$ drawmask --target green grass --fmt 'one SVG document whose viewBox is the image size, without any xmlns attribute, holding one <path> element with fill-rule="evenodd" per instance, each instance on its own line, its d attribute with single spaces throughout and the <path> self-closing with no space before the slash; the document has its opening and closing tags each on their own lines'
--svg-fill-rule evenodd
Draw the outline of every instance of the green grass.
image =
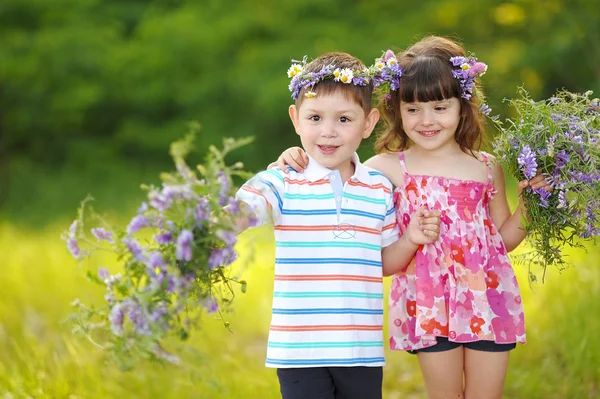
<svg viewBox="0 0 600 399">
<path fill-rule="evenodd" d="M 279 398 L 277 380 L 274 370 L 265 368 L 264 363 L 271 302 L 274 253 L 269 231 L 257 231 L 256 258 L 251 267 L 238 271 L 248 282 L 248 293 L 237 295 L 234 311 L 226 315 L 235 332 L 226 331 L 221 322 L 209 316 L 203 317 L 203 329 L 195 333 L 189 343 L 178 350 L 183 360 L 179 367 L 145 363 L 128 372 L 121 371 L 87 340 L 72 335 L 65 320 L 70 311 L 69 303 L 76 298 L 86 301 L 99 301 L 103 294 L 102 289 L 88 282 L 67 253 L 58 233 L 69 224 L 67 220 L 42 230 L 29 230 L 9 224 L 0 225 L 1 276 L 0 281 L 0 398 L 50 398 L 54 399 L 113 398 Z M 600 375 L 600 274 L 597 270 L 600 258 L 595 247 L 587 254 L 573 254 L 577 266 L 560 273 L 551 270 L 544 283 L 529 289 L 525 267 L 516 267 L 525 302 L 528 342 L 513 351 L 505 393 L 505 398 L 550 399 L 598 398 Z M 405 353 L 387 351 L 388 364 L 384 370 L 384 399 L 425 398 L 423 384 L 416 358 Z"/>
</svg>

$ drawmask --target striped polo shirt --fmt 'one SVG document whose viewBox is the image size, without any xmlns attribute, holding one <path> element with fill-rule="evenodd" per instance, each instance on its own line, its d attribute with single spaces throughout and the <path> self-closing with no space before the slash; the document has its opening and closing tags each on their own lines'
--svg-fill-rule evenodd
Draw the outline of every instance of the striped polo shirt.
<svg viewBox="0 0 600 399">
<path fill-rule="evenodd" d="M 380 366 L 385 365 L 383 343 L 383 293 L 381 249 L 395 242 L 398 238 L 391 183 L 381 173 L 362 165 L 354 153 L 355 174 L 343 183 L 339 171 L 327 169 L 311 158 L 304 173 L 291 172 L 287 175 L 277 168 L 261 172 L 241 187 L 236 198 L 246 203 L 254 210 L 260 224 L 272 222 L 276 240 L 274 295 L 266 363 L 266 367 L 283 368 L 340 366 Z"/>
</svg>

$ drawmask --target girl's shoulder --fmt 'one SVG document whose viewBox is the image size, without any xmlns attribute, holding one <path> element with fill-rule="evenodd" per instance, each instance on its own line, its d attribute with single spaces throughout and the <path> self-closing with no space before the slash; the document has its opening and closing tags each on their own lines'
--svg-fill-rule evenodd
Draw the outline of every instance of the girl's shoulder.
<svg viewBox="0 0 600 399">
<path fill-rule="evenodd" d="M 391 153 L 382 153 L 374 156 L 367 160 L 364 164 L 369 167 L 378 171 L 385 175 L 392 183 L 396 187 L 403 184 L 402 170 L 399 159 L 399 152 L 393 152 Z"/>
</svg>

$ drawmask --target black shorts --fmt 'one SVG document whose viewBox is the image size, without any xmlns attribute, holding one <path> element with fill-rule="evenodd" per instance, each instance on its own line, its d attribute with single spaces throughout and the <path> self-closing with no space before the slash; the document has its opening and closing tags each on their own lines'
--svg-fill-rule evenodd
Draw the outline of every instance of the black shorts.
<svg viewBox="0 0 600 399">
<path fill-rule="evenodd" d="M 277 374 L 283 399 L 382 399 L 382 367 L 312 367 L 310 368 L 283 368 L 277 369 Z"/>
<path fill-rule="evenodd" d="M 473 350 L 489 352 L 504 352 L 512 350 L 516 347 L 516 343 L 503 344 L 499 344 L 492 341 L 483 340 L 465 343 L 459 343 L 450 341 L 445 337 L 436 337 L 437 341 L 435 345 L 421 349 L 408 351 L 409 353 L 414 354 L 422 352 L 441 352 L 451 350 L 463 346 L 466 348 Z"/>
</svg>

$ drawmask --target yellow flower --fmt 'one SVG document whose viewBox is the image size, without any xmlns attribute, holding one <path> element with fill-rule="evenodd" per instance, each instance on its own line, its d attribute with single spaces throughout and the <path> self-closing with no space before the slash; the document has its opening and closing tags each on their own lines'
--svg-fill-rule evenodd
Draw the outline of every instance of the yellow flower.
<svg viewBox="0 0 600 399">
<path fill-rule="evenodd" d="M 301 65 L 299 64 L 294 64 L 288 69 L 287 74 L 288 72 L 288 78 L 291 78 L 301 73 L 302 73 L 303 69 Z"/>
<path fill-rule="evenodd" d="M 341 72 L 339 68 L 336 68 L 333 73 L 334 79 L 335 81 L 339 81 L 340 80 L 340 76 Z"/>
<path fill-rule="evenodd" d="M 465 71 L 469 69 L 470 69 L 470 65 L 466 63 L 464 63 L 460 66 L 461 68 L 461 69 Z"/>
<path fill-rule="evenodd" d="M 307 98 L 311 98 L 315 97 L 317 93 L 312 91 L 308 91 L 305 93 L 305 97 Z"/>
<path fill-rule="evenodd" d="M 340 72 L 340 76 L 339 80 L 343 83 L 348 84 L 352 83 L 353 75 L 353 73 L 351 69 L 347 68 L 345 69 L 344 69 Z"/>
</svg>

